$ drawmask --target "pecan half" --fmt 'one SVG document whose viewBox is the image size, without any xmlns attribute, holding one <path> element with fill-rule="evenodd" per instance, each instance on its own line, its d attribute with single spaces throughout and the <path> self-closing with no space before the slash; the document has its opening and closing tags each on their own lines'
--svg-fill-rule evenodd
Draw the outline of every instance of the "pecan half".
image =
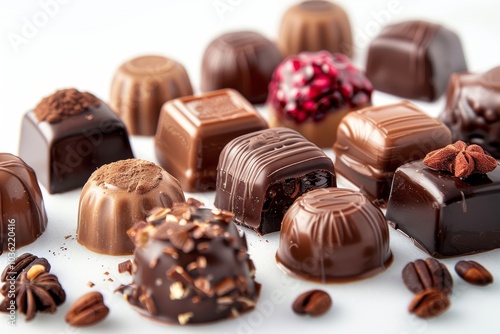
<svg viewBox="0 0 500 334">
<path fill-rule="evenodd" d="M 433 288 L 442 292 L 447 295 L 451 294 L 453 287 L 453 280 L 450 273 L 444 264 L 432 258 L 427 258 L 425 261 L 420 259 L 409 263 L 403 269 L 402 275 L 404 283 L 408 289 L 414 293 L 418 293 L 427 289 Z"/>
<path fill-rule="evenodd" d="M 474 261 L 465 261 L 463 260 L 458 262 L 455 266 L 455 270 L 459 276 L 467 282 L 474 285 L 484 286 L 493 283 L 493 277 L 491 273 L 485 268 L 480 264 Z"/>
<path fill-rule="evenodd" d="M 86 294 L 79 298 L 69 309 L 65 317 L 65 321 L 72 326 L 78 327 L 89 326 L 97 323 L 103 320 L 109 314 L 109 308 L 104 303 L 102 293 L 95 291 Z"/>
</svg>

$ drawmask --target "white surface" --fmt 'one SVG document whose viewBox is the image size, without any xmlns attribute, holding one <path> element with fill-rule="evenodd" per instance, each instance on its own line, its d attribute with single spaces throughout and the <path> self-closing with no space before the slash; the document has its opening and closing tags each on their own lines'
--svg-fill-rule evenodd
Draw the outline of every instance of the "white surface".
<svg viewBox="0 0 500 334">
<path fill-rule="evenodd" d="M 412 295 L 404 286 L 401 279 L 401 270 L 406 263 L 426 256 L 401 235 L 391 230 L 391 245 L 395 262 L 383 273 L 373 278 L 352 283 L 323 285 L 305 282 L 287 277 L 275 265 L 274 256 L 278 242 L 278 233 L 259 237 L 246 229 L 250 253 L 256 264 L 258 280 L 264 287 L 256 310 L 239 318 L 207 325 L 186 327 L 162 325 L 141 317 L 113 290 L 121 283 L 128 283 L 132 278 L 117 273 L 117 264 L 127 258 L 98 255 L 87 250 L 75 240 L 79 190 L 58 195 L 44 194 L 49 220 L 48 230 L 36 242 L 17 251 L 18 256 L 26 251 L 48 258 L 67 293 L 67 302 L 60 307 L 55 315 L 39 315 L 29 324 L 18 314 L 16 327 L 10 327 L 4 314 L 0 314 L 0 332 L 65 333 L 139 332 L 200 333 L 269 333 L 273 332 L 356 333 L 498 333 L 500 329 L 497 313 L 500 308 L 500 283 L 483 288 L 468 285 L 455 274 L 453 268 L 458 259 L 444 260 L 455 280 L 451 309 L 440 317 L 432 320 L 420 320 L 406 312 Z M 51 7 L 51 16 L 44 23 L 43 4 L 51 0 L 0 1 L 0 152 L 17 153 L 19 127 L 23 113 L 34 107 L 41 98 L 60 88 L 74 87 L 89 91 L 106 100 L 113 72 L 125 60 L 140 54 L 159 53 L 176 59 L 185 65 L 197 90 L 201 58 L 205 46 L 220 33 L 231 30 L 254 29 L 276 39 L 281 14 L 295 1 L 234 0 L 166 1 L 83 1 L 59 0 L 58 8 Z M 362 65 L 368 41 L 380 30 L 381 24 L 411 18 L 423 18 L 440 22 L 461 34 L 470 70 L 483 71 L 499 64 L 500 46 L 500 22 L 498 18 L 500 4 L 497 0 L 485 1 L 339 0 L 351 17 L 358 49 L 355 61 Z M 85 329 L 72 328 L 64 323 L 64 316 L 70 305 L 82 294 L 92 290 L 102 291 L 111 310 L 109 317 L 99 325 Z M 292 314 L 291 305 L 296 295 L 312 287 L 327 289 L 335 302 L 329 313 L 319 318 L 300 317 Z M 483 264 L 500 280 L 499 250 L 467 257 Z M 155 161 L 152 139 L 135 137 L 131 139 L 136 157 Z M 33 22 L 34 16 L 40 26 L 15 51 L 8 39 L 13 34 L 22 35 L 26 21 Z M 432 115 L 444 108 L 442 99 L 433 104 L 417 103 Z M 384 94 L 374 93 L 374 105 L 400 100 Z M 212 205 L 213 194 L 193 194 L 208 205 Z M 213 5 L 225 5 L 227 11 L 219 14 Z M 6 266 L 7 258 L 5 254 L 0 257 L 0 268 Z M 90 280 L 97 285 L 91 289 L 85 284 Z"/>
</svg>

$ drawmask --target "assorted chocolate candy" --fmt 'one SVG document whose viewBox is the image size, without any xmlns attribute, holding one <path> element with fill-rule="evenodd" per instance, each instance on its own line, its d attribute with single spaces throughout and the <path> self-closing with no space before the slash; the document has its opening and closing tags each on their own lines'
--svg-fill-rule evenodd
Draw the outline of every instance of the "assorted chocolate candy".
<svg viewBox="0 0 500 334">
<path fill-rule="evenodd" d="M 126 233 L 135 223 L 146 218 L 150 210 L 158 206 L 169 207 L 178 202 L 184 202 L 184 195 L 178 181 L 159 166 L 151 162 L 139 159 L 129 159 L 115 162 L 103 166 L 93 173 L 83 188 L 80 196 L 78 217 L 77 236 L 78 242 L 94 252 L 111 255 L 123 255 L 132 254 L 135 246 L 128 237 Z"/>
<path fill-rule="evenodd" d="M 35 109 L 26 113 L 22 121 L 19 150 L 19 156 L 36 171 L 38 179 L 50 194 L 65 192 L 83 186 L 92 173 L 102 165 L 119 160 L 134 158 L 125 126 L 118 116 L 102 101 L 91 94 L 86 92 L 81 92 L 72 88 L 57 91 L 40 102 Z"/>
<path fill-rule="evenodd" d="M 336 186 L 335 170 L 332 160 L 320 149 L 295 131 L 287 128 L 274 128 L 246 134 L 236 138 L 227 144 L 221 152 L 217 169 L 217 182 L 214 205 L 218 208 L 234 212 L 235 216 L 235 222 L 252 229 L 260 234 L 264 234 L 280 230 L 283 215 L 299 196 L 314 189 Z"/>
<path fill-rule="evenodd" d="M 226 89 L 195 96 L 191 96 L 175 99 L 166 103 L 163 107 L 155 140 L 156 155 L 162 167 L 179 180 L 183 189 L 188 192 L 214 190 L 216 185 L 216 171 L 219 155 L 226 144 L 233 139 L 243 134 L 267 128 L 267 123 L 254 107 L 240 94 L 236 90 Z"/>
<path fill-rule="evenodd" d="M 158 55 L 145 55 L 128 60 L 119 67 L 114 76 L 111 87 L 110 106 L 122 119 L 131 135 L 138 135 L 155 136 L 161 108 L 166 101 L 179 97 L 193 94 L 193 90 L 187 73 L 184 67 L 174 60 Z"/>
<path fill-rule="evenodd" d="M 369 47 L 366 63 L 366 75 L 371 81 L 375 89 L 404 98 L 431 101 L 438 99 L 445 91 L 449 78 L 453 73 L 466 71 L 467 67 L 460 39 L 456 33 L 440 25 L 424 21 L 406 21 L 387 26 L 383 29 L 379 36 L 372 41 Z"/>
<path fill-rule="evenodd" d="M 336 157 L 335 163 L 338 172 L 344 176 L 355 185 L 360 188 L 362 192 L 378 205 L 385 206 L 390 192 L 394 172 L 400 165 L 413 160 L 421 159 L 429 152 L 451 143 L 451 135 L 449 129 L 438 120 L 428 115 L 420 109 L 407 101 L 384 106 L 370 107 L 348 114 L 342 119 L 338 128 L 337 139 L 333 147 Z"/>
<path fill-rule="evenodd" d="M 376 207 L 362 194 L 354 190 L 337 188 L 315 189 L 298 198 L 284 216 L 281 229 L 279 246 L 276 255 L 277 262 L 285 271 L 304 279 L 322 282 L 353 280 L 370 276 L 382 271 L 391 263 L 392 255 L 389 246 L 389 228 L 382 211 Z"/>
<path fill-rule="evenodd" d="M 441 114 L 439 118 L 451 129 L 453 140 L 460 140 L 479 145 L 497 159 L 500 158 L 500 67 L 496 67 L 484 73 L 480 74 L 465 73 L 459 74 L 453 74 L 449 83 L 445 110 Z"/>
</svg>

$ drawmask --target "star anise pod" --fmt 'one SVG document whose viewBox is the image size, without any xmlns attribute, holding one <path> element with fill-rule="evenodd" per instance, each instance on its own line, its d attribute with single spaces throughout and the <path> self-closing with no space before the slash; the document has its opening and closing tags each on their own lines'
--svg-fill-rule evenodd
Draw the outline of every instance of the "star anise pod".
<svg viewBox="0 0 500 334">
<path fill-rule="evenodd" d="M 50 313 L 54 313 L 57 307 L 65 301 L 66 295 L 56 276 L 47 272 L 43 272 L 31 279 L 28 278 L 28 274 L 24 270 L 15 282 L 15 288 L 13 293 L 7 289 L 2 289 L 2 293 L 5 297 L 0 304 L 0 311 L 8 313 L 12 304 L 18 312 L 26 316 L 26 321 L 32 320 L 35 316 L 37 312 Z"/>
<path fill-rule="evenodd" d="M 473 174 L 485 174 L 492 171 L 498 166 L 498 162 L 490 155 L 479 146 L 475 144 L 469 145 L 462 141 L 458 141 L 453 144 L 448 145 L 444 148 L 433 151 L 427 154 L 423 161 L 425 165 L 437 170 L 447 171 L 451 173 L 456 177 L 461 178 L 465 178 Z"/>
</svg>

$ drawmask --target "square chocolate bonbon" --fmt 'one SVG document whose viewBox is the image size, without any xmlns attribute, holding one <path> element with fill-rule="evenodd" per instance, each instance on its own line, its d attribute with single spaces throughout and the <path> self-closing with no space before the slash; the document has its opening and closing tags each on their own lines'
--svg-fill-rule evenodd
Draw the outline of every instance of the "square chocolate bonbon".
<svg viewBox="0 0 500 334">
<path fill-rule="evenodd" d="M 251 228 L 260 234 L 264 234 L 280 230 L 283 217 L 296 198 L 311 190 L 336 186 L 335 170 L 332 160 L 320 149 L 297 132 L 287 128 L 273 128 L 243 135 L 229 142 L 221 153 L 217 170 L 217 184 L 214 204 L 217 208 L 234 212 L 236 223 Z"/>
<path fill-rule="evenodd" d="M 74 89 L 67 89 L 58 91 L 45 99 L 33 110 L 26 113 L 23 118 L 20 137 L 19 156 L 36 171 L 39 180 L 50 193 L 59 193 L 67 191 L 83 186 L 92 173 L 102 165 L 119 160 L 134 158 L 125 126 L 118 116 L 103 102 L 88 93 L 82 93 Z"/>
<path fill-rule="evenodd" d="M 392 179 L 395 170 L 401 165 L 410 161 L 421 159 L 429 152 L 451 143 L 451 135 L 449 129 L 438 120 L 428 115 L 410 102 L 404 101 L 396 104 L 374 107 L 370 107 L 348 114 L 341 120 L 337 134 L 337 140 L 333 147 L 336 155 L 336 170 L 360 189 L 371 200 L 380 205 L 384 206 L 389 196 Z"/>
<path fill-rule="evenodd" d="M 162 167 L 179 180 L 184 191 L 188 192 L 214 190 L 216 183 L 216 170 L 220 152 L 227 143 L 238 136 L 267 128 L 267 124 L 257 111 L 241 94 L 231 89 L 225 89 L 211 92 L 196 96 L 183 97 L 167 102 L 162 109 L 155 141 L 156 155 Z"/>
<path fill-rule="evenodd" d="M 417 246 L 435 257 L 448 257 L 475 253 L 500 248 L 500 221 L 498 217 L 498 208 L 500 201 L 500 168 L 496 168 L 492 172 L 485 174 L 474 174 L 464 179 L 455 177 L 452 173 L 433 170 L 420 160 L 403 165 L 396 171 L 386 214 L 388 220 L 396 228 L 412 239 Z"/>
</svg>

